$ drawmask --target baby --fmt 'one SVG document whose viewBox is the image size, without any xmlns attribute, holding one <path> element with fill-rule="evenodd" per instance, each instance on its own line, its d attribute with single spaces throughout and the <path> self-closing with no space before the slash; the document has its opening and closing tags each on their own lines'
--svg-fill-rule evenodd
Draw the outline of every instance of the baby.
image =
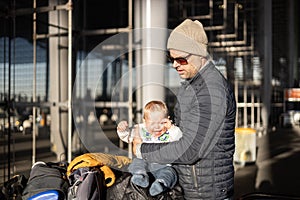
<svg viewBox="0 0 300 200">
<path fill-rule="evenodd" d="M 150 101 L 145 105 L 144 110 L 143 119 L 143 123 L 136 125 L 134 132 L 138 132 L 141 140 L 145 143 L 154 143 L 171 142 L 179 140 L 182 136 L 182 133 L 178 127 L 172 124 L 168 117 L 168 111 L 167 107 L 164 102 L 160 101 Z M 135 157 L 129 167 L 129 172 L 133 175 L 131 179 L 132 182 L 137 185 L 145 188 L 149 186 L 149 177 L 147 173 L 147 167 L 153 176 L 154 176 L 155 180 L 151 185 L 149 192 L 151 196 L 157 195 L 164 191 L 168 188 L 173 188 L 177 181 L 177 176 L 176 172 L 171 165 L 164 165 L 156 163 L 148 163 L 144 160 L 136 158 Z M 118 124 L 117 131 L 118 135 L 122 141 L 127 142 L 132 142 L 135 133 L 130 134 L 128 130 L 128 124 L 126 121 L 122 121 Z"/>
</svg>

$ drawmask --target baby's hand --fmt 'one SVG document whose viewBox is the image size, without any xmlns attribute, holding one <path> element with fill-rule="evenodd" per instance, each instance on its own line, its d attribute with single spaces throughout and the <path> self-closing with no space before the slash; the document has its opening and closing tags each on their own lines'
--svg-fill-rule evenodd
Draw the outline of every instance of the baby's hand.
<svg viewBox="0 0 300 200">
<path fill-rule="evenodd" d="M 170 129 L 172 125 L 172 123 L 170 119 L 166 118 L 162 120 L 164 121 L 163 122 L 166 129 Z"/>
<path fill-rule="evenodd" d="M 119 132 L 127 131 L 125 130 L 128 128 L 128 124 L 127 121 L 122 121 L 118 124 L 117 129 Z"/>
</svg>

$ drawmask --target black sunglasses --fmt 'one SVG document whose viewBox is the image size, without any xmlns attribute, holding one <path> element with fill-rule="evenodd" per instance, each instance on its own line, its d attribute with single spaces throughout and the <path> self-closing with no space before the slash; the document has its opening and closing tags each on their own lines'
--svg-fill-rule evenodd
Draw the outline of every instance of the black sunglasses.
<svg viewBox="0 0 300 200">
<path fill-rule="evenodd" d="M 186 65 L 188 64 L 188 60 L 187 59 L 193 54 L 190 54 L 185 57 L 178 57 L 174 58 L 169 55 L 167 55 L 168 58 L 171 63 L 173 64 L 175 60 L 178 64 L 182 65 Z"/>
</svg>

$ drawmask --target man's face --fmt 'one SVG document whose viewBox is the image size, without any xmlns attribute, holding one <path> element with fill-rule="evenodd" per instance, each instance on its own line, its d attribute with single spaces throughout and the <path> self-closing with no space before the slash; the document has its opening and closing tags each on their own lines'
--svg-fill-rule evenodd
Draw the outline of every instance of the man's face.
<svg viewBox="0 0 300 200">
<path fill-rule="evenodd" d="M 203 65 L 203 57 L 192 55 L 185 52 L 183 52 L 176 50 L 171 49 L 170 52 L 170 54 L 171 60 L 175 60 L 174 61 L 172 65 L 174 69 L 175 68 L 179 75 L 182 79 L 189 79 L 195 76 L 199 70 Z M 186 61 L 187 62 L 183 62 L 181 61 L 185 61 L 181 59 L 185 59 Z"/>
</svg>

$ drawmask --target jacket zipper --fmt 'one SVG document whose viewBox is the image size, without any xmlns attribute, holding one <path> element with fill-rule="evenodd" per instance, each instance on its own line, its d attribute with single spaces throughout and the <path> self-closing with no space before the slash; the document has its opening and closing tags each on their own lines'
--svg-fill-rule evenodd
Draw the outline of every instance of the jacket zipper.
<svg viewBox="0 0 300 200">
<path fill-rule="evenodd" d="M 197 188 L 198 188 L 197 178 L 196 173 L 196 166 L 194 165 L 192 165 L 192 176 L 194 184 L 194 187 Z"/>
</svg>

